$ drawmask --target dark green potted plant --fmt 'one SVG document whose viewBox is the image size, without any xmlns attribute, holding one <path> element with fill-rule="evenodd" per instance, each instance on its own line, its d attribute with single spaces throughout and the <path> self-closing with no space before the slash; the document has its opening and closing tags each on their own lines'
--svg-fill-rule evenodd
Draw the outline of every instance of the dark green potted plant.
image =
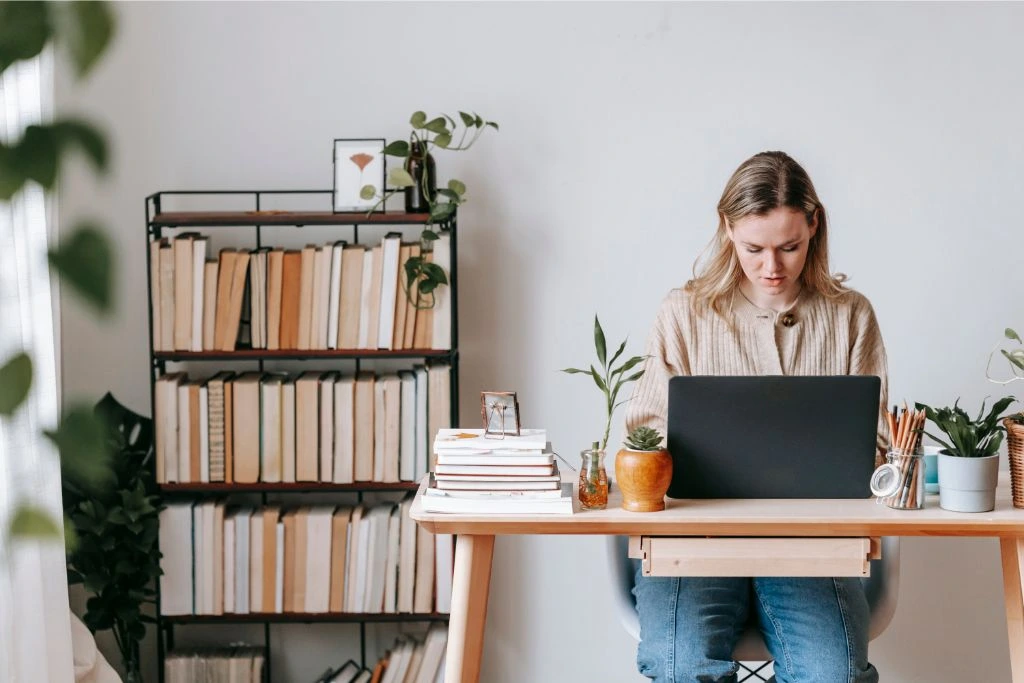
<svg viewBox="0 0 1024 683">
<path fill-rule="evenodd" d="M 132 412 L 107 393 L 94 409 L 104 426 L 111 451 L 110 472 L 99 486 L 86 490 L 67 477 L 63 483 L 64 509 L 75 537 L 75 547 L 67 556 L 68 584 L 81 583 L 89 595 L 83 621 L 93 633 L 110 628 L 121 654 L 126 683 L 141 683 L 139 644 L 145 636 L 147 623 L 156 623 L 153 615 L 143 612 L 144 606 L 156 603 L 153 583 L 161 574 L 157 544 L 159 512 L 162 508 L 152 470 L 153 446 L 153 420 Z"/>
<path fill-rule="evenodd" d="M 972 419 L 955 401 L 954 406 L 935 409 L 919 402 L 916 407 L 924 410 L 928 419 L 943 433 L 945 439 L 927 431 L 924 432 L 943 447 L 937 458 L 939 479 L 940 508 L 959 512 L 986 512 L 994 509 L 995 492 L 998 476 L 998 454 L 1005 430 L 999 421 L 1002 414 L 1016 398 L 1006 397 L 995 402 L 986 415 L 984 400 L 976 419 Z"/>
</svg>

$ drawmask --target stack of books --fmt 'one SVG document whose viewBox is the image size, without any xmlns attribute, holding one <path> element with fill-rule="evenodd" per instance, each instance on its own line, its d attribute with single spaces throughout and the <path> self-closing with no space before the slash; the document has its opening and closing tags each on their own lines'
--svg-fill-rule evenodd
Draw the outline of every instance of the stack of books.
<svg viewBox="0 0 1024 683">
<path fill-rule="evenodd" d="M 231 646 L 220 648 L 194 648 L 173 650 L 166 655 L 164 667 L 164 680 L 168 683 L 194 683 L 198 681 L 213 683 L 260 683 L 264 680 L 265 648 L 257 646 Z"/>
<path fill-rule="evenodd" d="M 544 429 L 522 429 L 518 436 L 485 434 L 483 429 L 439 429 L 433 445 L 435 468 L 422 500 L 423 511 L 449 513 L 515 514 L 572 514 L 572 485 L 563 483 Z"/>
</svg>

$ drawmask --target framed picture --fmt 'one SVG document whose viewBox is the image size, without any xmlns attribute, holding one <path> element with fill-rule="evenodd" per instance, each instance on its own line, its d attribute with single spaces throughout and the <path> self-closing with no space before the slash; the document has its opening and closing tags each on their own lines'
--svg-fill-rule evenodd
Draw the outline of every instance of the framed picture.
<svg viewBox="0 0 1024 683">
<path fill-rule="evenodd" d="M 386 163 L 384 153 L 385 139 L 371 138 L 367 139 L 335 139 L 333 157 L 334 173 L 333 196 L 333 209 L 334 213 L 368 211 L 376 204 L 384 190 L 386 171 Z M 372 197 L 364 198 L 362 193 L 365 186 L 372 186 L 374 190 Z"/>
<path fill-rule="evenodd" d="M 495 392 L 483 391 L 481 395 L 481 412 L 485 436 L 501 438 L 506 435 L 515 436 L 520 436 L 520 414 L 516 392 Z"/>
</svg>

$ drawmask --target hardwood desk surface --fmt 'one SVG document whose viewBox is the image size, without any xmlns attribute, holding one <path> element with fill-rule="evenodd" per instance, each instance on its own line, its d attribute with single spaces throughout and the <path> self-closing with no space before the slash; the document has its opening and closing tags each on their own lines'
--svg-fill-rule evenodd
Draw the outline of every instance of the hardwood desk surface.
<svg viewBox="0 0 1024 683">
<path fill-rule="evenodd" d="M 653 513 L 635 513 L 622 510 L 620 493 L 612 492 L 606 511 L 580 511 L 576 500 L 574 515 L 482 515 L 425 513 L 420 502 L 425 480 L 411 509 L 411 517 L 431 533 L 491 535 L 522 534 L 712 536 L 969 536 L 1004 537 L 1024 536 L 1024 510 L 1012 507 L 1008 473 L 1001 471 L 995 511 L 985 513 L 956 513 L 940 509 L 938 495 L 927 496 L 925 509 L 912 511 L 894 510 L 872 499 L 852 500 L 788 499 L 766 500 L 668 500 L 666 510 Z"/>
<path fill-rule="evenodd" d="M 999 537 L 1008 635 L 1013 683 L 1024 683 L 1024 511 L 1012 507 L 1008 472 L 1000 475 L 994 511 L 986 513 L 951 513 L 938 507 L 938 495 L 928 495 L 924 510 L 910 511 L 893 510 L 873 500 L 670 500 L 665 511 L 653 513 L 631 513 L 620 509 L 621 495 L 612 493 L 607 510 L 581 512 L 563 516 L 529 515 L 481 515 L 425 513 L 421 504 L 426 478 L 411 508 L 411 517 L 429 532 L 457 534 L 445 683 L 479 683 L 495 535 L 515 534 L 587 534 L 598 535 L 792 537 L 945 536 Z"/>
</svg>

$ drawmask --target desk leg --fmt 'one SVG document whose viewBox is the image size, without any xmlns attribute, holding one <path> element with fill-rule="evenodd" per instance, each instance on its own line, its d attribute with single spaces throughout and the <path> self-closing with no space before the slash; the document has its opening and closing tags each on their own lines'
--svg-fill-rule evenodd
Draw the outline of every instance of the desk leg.
<svg viewBox="0 0 1024 683">
<path fill-rule="evenodd" d="M 1024 683 L 1024 591 L 1022 591 L 1022 569 L 1024 569 L 1024 538 L 1000 538 L 1004 593 L 1011 666 L 1012 683 Z"/>
<path fill-rule="evenodd" d="M 477 683 L 481 666 L 483 643 L 494 543 L 494 535 L 461 535 L 457 537 L 455 557 L 452 600 L 445 669 L 445 683 Z"/>
</svg>

